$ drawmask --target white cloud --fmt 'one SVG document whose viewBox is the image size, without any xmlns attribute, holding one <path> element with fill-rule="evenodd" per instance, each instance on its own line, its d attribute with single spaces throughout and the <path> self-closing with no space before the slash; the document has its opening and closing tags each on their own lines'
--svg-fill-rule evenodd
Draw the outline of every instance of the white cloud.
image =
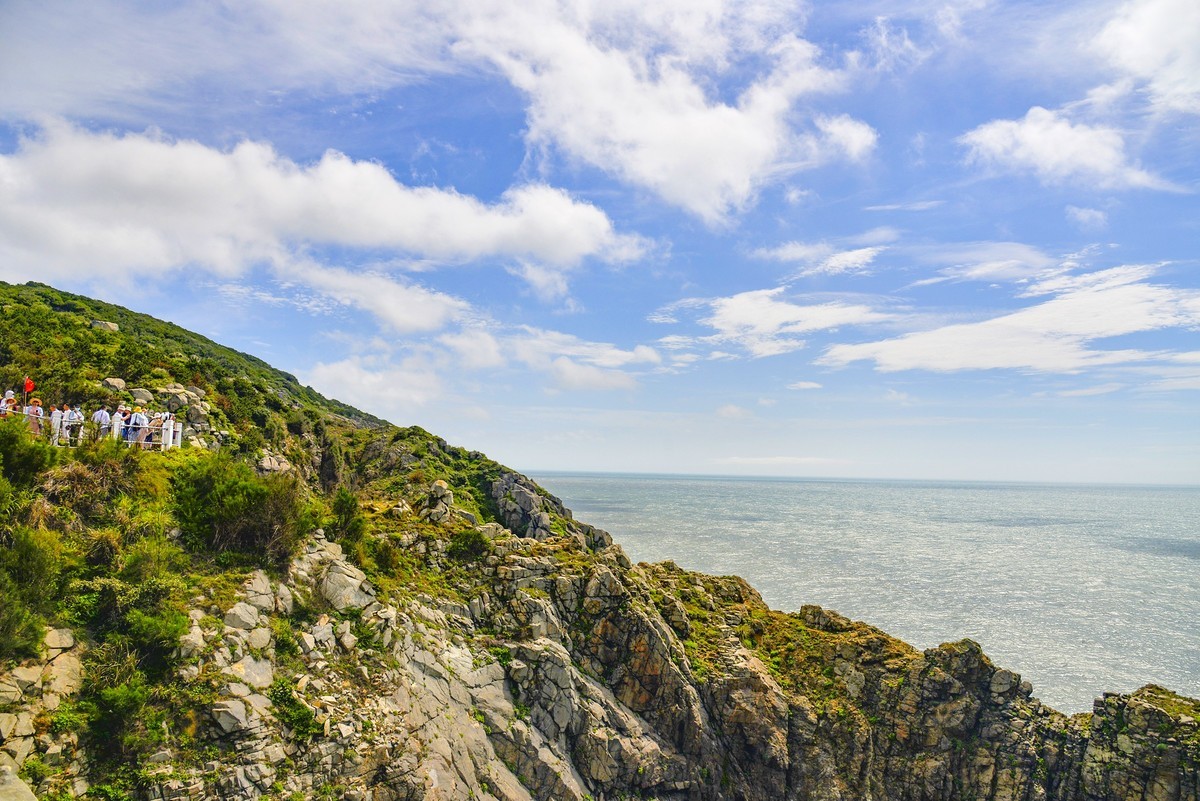
<svg viewBox="0 0 1200 801">
<path fill-rule="evenodd" d="M 1107 226 L 1107 215 L 1103 210 L 1069 205 L 1065 209 L 1066 217 L 1080 229 L 1087 231 L 1101 230 Z"/>
<path fill-rule="evenodd" d="M 806 270 L 804 274 L 837 274 L 849 272 L 860 272 L 872 264 L 877 256 L 887 248 L 879 246 L 874 246 L 839 252 L 832 255 L 824 260 L 820 265 Z"/>
<path fill-rule="evenodd" d="M 1153 267 L 1121 267 L 1085 275 L 1055 277 L 1034 287 L 1026 294 L 1055 292 L 1053 299 L 996 318 L 906 334 L 898 338 L 861 344 L 840 344 L 829 347 L 817 363 L 830 366 L 842 366 L 858 360 L 874 361 L 877 369 L 887 372 L 914 369 L 941 371 L 1012 369 L 1051 372 L 1074 372 L 1093 367 L 1164 358 L 1165 354 L 1130 349 L 1102 350 L 1089 347 L 1094 340 L 1168 328 L 1200 326 L 1200 292 L 1145 283 Z"/>
<path fill-rule="evenodd" d="M 1035 247 L 1020 242 L 1000 241 L 982 241 L 912 248 L 911 255 L 920 263 L 939 266 L 938 277 L 916 281 L 913 286 L 918 286 L 948 281 L 1025 282 L 1029 280 L 1057 274 L 1066 269 L 1060 260 Z"/>
<path fill-rule="evenodd" d="M 551 375 L 561 389 L 625 389 L 634 387 L 637 379 L 625 370 L 657 366 L 661 363 L 661 357 L 657 351 L 645 345 L 638 345 L 631 349 L 622 349 L 612 344 L 587 341 L 566 333 L 522 326 L 520 332 L 504 338 L 501 343 L 505 352 L 518 362 Z"/>
<path fill-rule="evenodd" d="M 787 385 L 787 389 L 798 390 L 813 390 L 823 388 L 821 383 L 809 381 L 798 381 Z"/>
<path fill-rule="evenodd" d="M 1116 383 L 1108 383 L 1106 384 L 1071 390 L 1064 390 L 1057 393 L 1060 397 L 1087 397 L 1108 394 L 1118 391 L 1125 388 L 1126 384 Z"/>
<path fill-rule="evenodd" d="M 36 137 L 22 139 L 15 153 L 0 156 L 0 252 L 5 276 L 49 279 L 119 272 L 123 274 L 157 274 L 186 267 L 233 277 L 258 263 L 287 261 L 312 245 L 378 249 L 446 262 L 496 258 L 517 260 L 562 273 L 590 257 L 624 261 L 639 250 L 636 239 L 616 234 L 607 216 L 593 205 L 576 201 L 561 190 L 538 184 L 513 187 L 495 205 L 449 190 L 401 185 L 383 166 L 329 151 L 315 164 L 302 165 L 280 156 L 267 144 L 245 141 L 226 151 L 192 141 L 168 139 L 154 133 L 118 135 L 88 132 L 58 122 L 47 125 Z"/>
<path fill-rule="evenodd" d="M 753 416 L 753 413 L 749 410 L 734 404 L 728 404 L 718 407 L 715 412 L 718 417 L 726 419 L 745 419 Z"/>
<path fill-rule="evenodd" d="M 1115 66 L 1128 74 L 1144 81 L 1154 104 L 1159 108 L 1200 114 L 1200 24 L 1200 5 L 1192 0 L 1135 0 L 1123 4 L 1097 37 L 1093 46 Z"/>
<path fill-rule="evenodd" d="M 828 243 L 806 243 L 794 241 L 771 248 L 760 248 L 753 252 L 754 257 L 784 262 L 795 262 L 809 265 L 798 275 L 837 274 L 852 272 L 859 272 L 870 266 L 878 255 L 888 248 L 881 246 L 864 247 L 847 250 L 839 250 Z"/>
<path fill-rule="evenodd" d="M 415 285 L 406 284 L 384 275 L 352 272 L 336 268 L 327 268 L 311 263 L 298 263 L 279 268 L 278 272 L 285 281 L 303 284 L 340 303 L 351 305 L 369 312 L 398 333 L 410 333 L 438 330 L 460 318 L 470 310 L 469 304 L 460 299 Z"/>
<path fill-rule="evenodd" d="M 1167 182 L 1133 165 L 1126 154 L 1124 140 L 1120 132 L 1113 128 L 1073 123 L 1062 113 L 1035 106 L 1021 120 L 994 120 L 978 127 L 960 137 L 958 141 L 969 148 L 969 161 L 1005 170 L 1032 171 L 1044 182 L 1054 184 L 1075 181 L 1102 187 L 1172 189 Z"/>
<path fill-rule="evenodd" d="M 376 358 L 357 355 L 332 363 L 319 362 L 301 376 L 302 381 L 328 396 L 352 401 L 356 406 L 374 410 L 401 420 L 413 409 L 425 406 L 440 398 L 443 392 L 442 383 L 436 372 L 415 360 L 407 360 L 396 366 Z"/>
<path fill-rule="evenodd" d="M 588 2 L 469 0 L 280 3 L 276 0 L 145 9 L 100 0 L 65 16 L 42 4 L 26 3 L 7 9 L 6 48 L 0 51 L 0 115 L 27 119 L 42 114 L 145 118 L 197 86 L 218 87 L 250 108 L 264 95 L 301 88 L 318 92 L 374 92 L 440 72 L 496 70 L 527 97 L 526 140 L 535 147 L 553 147 L 714 222 L 752 202 L 761 187 L 799 169 L 842 159 L 861 160 L 873 149 L 877 135 L 868 125 L 844 115 L 818 116 L 796 107 L 805 96 L 845 90 L 849 72 L 826 64 L 818 48 L 797 36 L 804 23 L 803 7 L 767 0 L 693 2 L 686 0 Z"/>
<path fill-rule="evenodd" d="M 500 344 L 491 333 L 477 328 L 440 336 L 438 341 L 452 350 L 457 356 L 464 367 L 470 369 L 483 369 L 503 366 L 506 362 Z"/>
<path fill-rule="evenodd" d="M 795 304 L 781 299 L 784 287 L 746 292 L 710 301 L 711 314 L 700 321 L 716 330 L 715 342 L 736 342 L 754 357 L 777 355 L 804 347 L 806 343 L 794 335 L 836 328 L 845 325 L 858 325 L 888 320 L 889 316 L 862 305 L 853 305 L 836 302 L 806 305 Z"/>
<path fill-rule="evenodd" d="M 917 212 L 930 210 L 944 205 L 945 200 L 928 200 L 926 201 L 916 201 L 905 203 L 875 205 L 864 207 L 865 211 L 906 211 Z"/>
</svg>

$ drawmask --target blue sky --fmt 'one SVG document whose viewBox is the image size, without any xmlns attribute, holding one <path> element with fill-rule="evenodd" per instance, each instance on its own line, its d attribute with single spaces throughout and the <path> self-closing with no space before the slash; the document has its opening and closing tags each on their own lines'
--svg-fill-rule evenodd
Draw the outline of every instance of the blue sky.
<svg viewBox="0 0 1200 801">
<path fill-rule="evenodd" d="M 272 362 L 322 391 L 401 424 L 417 424 L 518 468 L 815 476 L 1200 483 L 1200 286 L 1196 265 L 1200 228 L 1200 7 L 1192 0 L 1026 3 L 973 0 L 896 3 L 799 3 L 771 0 L 326 2 L 152 3 L 89 2 L 63 6 L 11 0 L 0 6 L 0 279 L 42 281 L 166 318 Z"/>
</svg>

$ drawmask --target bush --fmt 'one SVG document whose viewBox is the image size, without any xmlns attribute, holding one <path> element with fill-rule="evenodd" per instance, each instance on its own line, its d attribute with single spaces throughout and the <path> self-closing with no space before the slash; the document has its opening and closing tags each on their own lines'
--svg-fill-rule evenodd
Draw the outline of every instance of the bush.
<svg viewBox="0 0 1200 801">
<path fill-rule="evenodd" d="M 6 572 L 0 570 L 0 661 L 37 656 L 43 628 L 43 620 L 25 604 L 16 585 Z"/>
<path fill-rule="evenodd" d="M 187 545 L 193 549 L 238 550 L 281 561 L 290 556 L 302 536 L 316 525 L 305 501 L 303 487 L 294 475 L 281 473 L 259 478 L 248 465 L 223 454 L 217 454 L 197 459 L 179 469 L 173 478 L 175 513 Z"/>
<path fill-rule="evenodd" d="M 0 420 L 0 470 L 5 478 L 14 488 L 25 489 L 34 486 L 39 480 L 41 475 L 54 465 L 59 455 L 58 451 L 46 442 L 34 438 L 24 417 L 11 417 Z"/>
<path fill-rule="evenodd" d="M 447 554 L 451 558 L 462 562 L 476 561 L 491 551 L 491 543 L 483 533 L 476 529 L 464 529 L 456 532 L 451 536 Z"/>
<path fill-rule="evenodd" d="M 48 612 L 53 610 L 61 593 L 66 559 L 61 541 L 56 533 L 43 529 L 33 529 L 21 527 L 12 531 L 7 540 L 0 548 L 0 572 L 7 573 L 17 588 L 16 592 L 26 607 L 38 612 Z"/>
</svg>

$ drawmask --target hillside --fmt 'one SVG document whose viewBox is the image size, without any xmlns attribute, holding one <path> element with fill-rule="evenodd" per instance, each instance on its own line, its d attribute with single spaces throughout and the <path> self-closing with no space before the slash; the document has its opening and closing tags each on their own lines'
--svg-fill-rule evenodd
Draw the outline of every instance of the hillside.
<svg viewBox="0 0 1200 801">
<path fill-rule="evenodd" d="M 31 437 L 23 419 L 0 421 L 0 761 L 45 798 L 227 799 L 232 798 L 464 799 L 1012 799 L 1200 801 L 1200 703 L 1155 686 L 1098 700 L 1093 714 L 1067 717 L 1041 704 L 1019 676 L 994 664 L 968 639 L 921 652 L 870 626 L 817 607 L 772 611 L 744 580 L 687 572 L 670 563 L 633 565 L 608 534 L 575 519 L 559 500 L 517 472 L 416 428 L 399 428 L 300 386 L 294 377 L 189 332 L 125 309 L 38 285 L 0 286 L 0 385 L 16 389 L 27 374 L 46 403 L 138 404 L 171 409 L 187 424 L 186 447 L 158 453 L 103 439 L 68 449 Z M 0 801 L 22 797 L 24 785 L 0 775 Z"/>
</svg>

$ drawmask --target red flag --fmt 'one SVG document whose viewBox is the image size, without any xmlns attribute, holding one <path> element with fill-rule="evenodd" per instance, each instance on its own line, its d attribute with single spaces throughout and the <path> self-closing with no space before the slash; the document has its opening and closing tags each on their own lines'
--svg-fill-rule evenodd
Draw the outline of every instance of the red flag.
<svg viewBox="0 0 1200 801">
<path fill-rule="evenodd" d="M 35 385 L 34 381 L 30 377 L 26 376 L 24 380 L 24 393 L 30 393 L 34 391 Z"/>
</svg>

